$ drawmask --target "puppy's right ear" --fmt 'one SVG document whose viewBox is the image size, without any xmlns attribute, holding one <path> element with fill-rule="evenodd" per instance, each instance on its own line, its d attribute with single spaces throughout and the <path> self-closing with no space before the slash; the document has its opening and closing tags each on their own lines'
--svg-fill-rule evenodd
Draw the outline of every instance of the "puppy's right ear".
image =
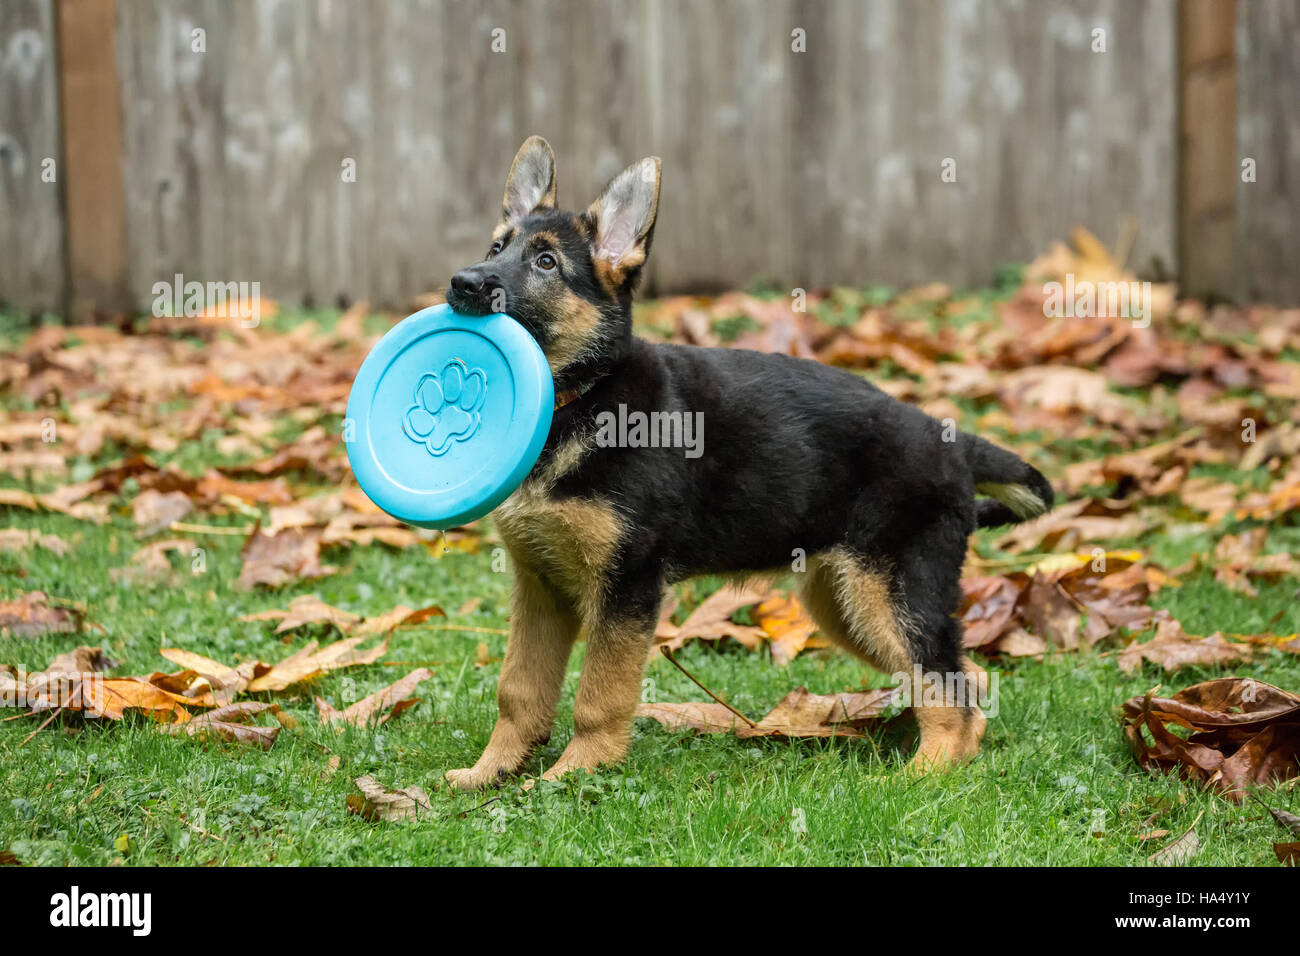
<svg viewBox="0 0 1300 956">
<path fill-rule="evenodd" d="M 554 209 L 556 205 L 556 184 L 554 155 L 547 141 L 539 136 L 531 136 L 522 145 L 515 158 L 508 176 L 503 200 L 502 225 L 516 224 L 538 209 Z"/>
<path fill-rule="evenodd" d="M 661 160 L 657 157 L 647 157 L 625 169 L 611 181 L 584 214 L 593 234 L 592 251 L 597 277 L 610 290 L 619 290 L 634 286 L 648 255 L 657 215 L 661 173 Z"/>
</svg>

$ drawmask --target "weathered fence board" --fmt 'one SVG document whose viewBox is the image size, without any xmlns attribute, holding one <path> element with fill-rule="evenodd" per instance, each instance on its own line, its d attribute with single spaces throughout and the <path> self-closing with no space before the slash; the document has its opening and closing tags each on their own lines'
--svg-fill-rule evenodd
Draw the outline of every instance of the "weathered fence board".
<svg viewBox="0 0 1300 956">
<path fill-rule="evenodd" d="M 1237 75 L 1233 26 L 1238 15 L 1238 0 L 1183 0 L 1179 5 L 1179 105 L 1178 270 L 1183 293 L 1194 296 L 1228 292 L 1238 284 L 1233 255 L 1236 241 L 1235 192 L 1237 160 L 1236 128 Z"/>
<path fill-rule="evenodd" d="M 400 304 L 481 253 L 512 152 L 527 134 L 541 131 L 556 147 L 563 201 L 583 205 L 620 166 L 650 152 L 664 156 L 664 189 L 650 283 L 661 291 L 744 284 L 759 275 L 802 286 L 838 282 L 986 281 L 999 264 L 1030 255 L 1080 221 L 1113 239 L 1127 215 L 1142 223 L 1136 259 L 1173 259 L 1175 57 L 1172 0 L 1094 0 L 1065 9 L 998 3 L 819 0 L 812 2 L 649 0 L 638 4 L 412 3 L 145 1 L 121 5 L 118 57 L 126 96 L 132 281 L 138 295 L 176 271 L 202 279 L 258 281 L 269 295 L 324 303 L 355 295 Z M 1106 53 L 1091 51 L 1093 27 L 1106 30 Z M 955 160 L 957 182 L 941 181 L 943 159 Z M 341 181 L 341 164 L 355 159 L 356 182 Z M 204 52 L 195 51 L 194 30 L 205 30 Z"/>
<path fill-rule="evenodd" d="M 127 283 L 127 227 L 123 175 L 124 148 L 121 96 L 112 40 L 118 0 L 58 0 L 59 64 L 65 230 L 68 266 L 67 311 L 75 321 L 84 321 L 96 314 L 118 314 L 136 304 Z"/>
<path fill-rule="evenodd" d="M 53 0 L 5 0 L 0 5 L 0 302 L 29 313 L 61 308 L 64 296 L 65 260 L 58 163 L 59 151 L 59 121 Z"/>
<path fill-rule="evenodd" d="M 1059 6 L 1038 4 L 820 0 L 799 6 L 795 20 L 808 28 L 809 54 L 796 57 L 795 194 L 792 199 L 801 259 L 812 285 L 836 280 L 914 282 L 937 278 L 960 283 L 985 282 L 998 265 L 1030 256 L 1080 222 L 1113 241 L 1127 215 L 1138 219 L 1141 231 L 1132 261 L 1145 267 L 1154 256 L 1173 263 L 1175 54 L 1172 3 L 1101 0 Z M 1092 52 L 1094 28 L 1105 30 L 1106 52 Z M 941 178 L 943 161 L 953 160 L 954 183 Z"/>
<path fill-rule="evenodd" d="M 790 288 L 842 283 L 987 282 L 999 265 L 1028 258 L 1081 223 L 1113 243 L 1131 219 L 1139 228 L 1130 263 L 1171 273 L 1178 269 L 1178 8 L 1175 0 L 709 0 L 573 0 L 564 4 L 531 0 L 132 0 L 117 3 L 115 46 L 122 115 L 125 281 L 136 305 L 148 308 L 154 284 L 172 280 L 260 282 L 263 295 L 326 306 L 356 298 L 399 308 L 484 252 L 513 150 L 530 133 L 546 135 L 557 151 L 561 203 L 581 209 L 622 165 L 653 153 L 665 159 L 660 221 L 647 284 L 654 292 L 705 290 L 768 278 Z M 1236 274 L 1240 294 L 1300 301 L 1292 264 L 1300 255 L 1297 6 L 1289 0 L 1238 3 L 1239 148 L 1258 162 L 1258 183 L 1236 186 Z M 52 10 L 61 0 L 5 0 L 0 18 L 0 136 L 20 143 L 30 180 L 33 154 L 58 156 Z M 0 165 L 0 299 L 26 305 L 60 298 L 64 255 L 58 189 L 17 183 L 13 146 Z M 45 39 L 44 57 L 14 59 L 12 37 L 26 29 Z"/>
<path fill-rule="evenodd" d="M 1237 161 L 1254 160 L 1255 182 L 1243 181 L 1241 166 L 1236 167 L 1236 211 L 1237 237 L 1235 261 L 1238 278 L 1236 293 L 1245 299 L 1300 304 L 1300 5 L 1294 0 L 1244 0 L 1238 3 L 1237 39 L 1238 113 Z"/>
</svg>

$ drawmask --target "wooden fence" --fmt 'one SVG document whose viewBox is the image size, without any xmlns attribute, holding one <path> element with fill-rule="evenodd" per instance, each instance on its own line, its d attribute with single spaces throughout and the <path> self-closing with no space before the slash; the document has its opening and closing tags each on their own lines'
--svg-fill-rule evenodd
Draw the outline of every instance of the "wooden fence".
<svg viewBox="0 0 1300 956">
<path fill-rule="evenodd" d="M 359 298 L 399 308 L 484 252 L 512 154 L 529 133 L 545 134 L 557 152 L 562 203 L 583 206 L 610 175 L 644 154 L 664 157 L 664 179 L 650 290 L 705 291 L 767 278 L 789 286 L 987 282 L 1001 264 L 1027 259 L 1079 223 L 1114 243 L 1132 220 L 1140 227 L 1129 261 L 1144 271 L 1178 275 L 1194 291 L 1300 303 L 1300 2 L 1276 0 L 485 0 L 1 0 L 0 5 L 0 301 L 23 310 L 147 309 L 157 281 L 259 281 L 264 296 L 321 306 Z M 1242 182 L 1242 160 L 1252 159 L 1254 182 Z"/>
</svg>

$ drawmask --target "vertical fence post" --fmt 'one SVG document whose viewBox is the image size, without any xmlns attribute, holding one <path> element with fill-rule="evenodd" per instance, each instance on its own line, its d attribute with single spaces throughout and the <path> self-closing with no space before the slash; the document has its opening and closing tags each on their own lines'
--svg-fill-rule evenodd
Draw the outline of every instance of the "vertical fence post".
<svg viewBox="0 0 1300 956">
<path fill-rule="evenodd" d="M 68 268 L 68 306 L 70 318 L 80 322 L 94 315 L 117 312 L 130 307 L 127 266 L 122 117 L 115 50 L 116 0 L 58 0 L 59 71 L 62 125 L 64 198 Z"/>
<path fill-rule="evenodd" d="M 1236 0 L 1180 0 L 1178 16 L 1179 46 L 1179 108 L 1178 239 L 1180 284 L 1183 294 L 1197 296 L 1230 296 L 1234 288 L 1235 202 L 1237 176 L 1236 79 L 1235 36 Z"/>
</svg>

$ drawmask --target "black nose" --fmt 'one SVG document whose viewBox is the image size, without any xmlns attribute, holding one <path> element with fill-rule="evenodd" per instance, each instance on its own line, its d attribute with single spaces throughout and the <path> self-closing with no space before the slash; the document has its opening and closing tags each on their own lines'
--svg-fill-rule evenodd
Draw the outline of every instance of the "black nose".
<svg viewBox="0 0 1300 956">
<path fill-rule="evenodd" d="M 476 267 L 471 267 L 460 271 L 451 277 L 451 287 L 461 293 L 468 295 L 482 295 L 500 286 L 499 277 Z"/>
</svg>

